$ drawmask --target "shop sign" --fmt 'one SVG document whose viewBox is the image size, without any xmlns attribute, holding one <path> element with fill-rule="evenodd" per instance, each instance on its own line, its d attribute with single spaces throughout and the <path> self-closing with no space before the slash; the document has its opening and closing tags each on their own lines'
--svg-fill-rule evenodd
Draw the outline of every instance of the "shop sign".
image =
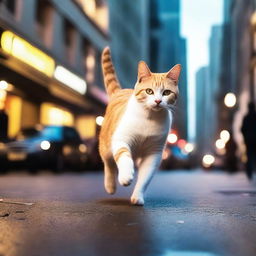
<svg viewBox="0 0 256 256">
<path fill-rule="evenodd" d="M 58 65 L 55 70 L 54 74 L 54 78 L 67 86 L 81 94 L 85 94 L 86 92 L 87 86 L 85 80 L 76 75 L 67 69 L 62 66 L 60 66 Z"/>
<path fill-rule="evenodd" d="M 31 66 L 41 72 L 50 77 L 53 75 L 55 67 L 55 61 L 49 56 L 23 39 L 12 32 L 10 31 L 4 31 L 1 36 L 1 46 L 3 50 L 4 51 L 9 54 L 13 56 L 23 62 Z"/>
</svg>

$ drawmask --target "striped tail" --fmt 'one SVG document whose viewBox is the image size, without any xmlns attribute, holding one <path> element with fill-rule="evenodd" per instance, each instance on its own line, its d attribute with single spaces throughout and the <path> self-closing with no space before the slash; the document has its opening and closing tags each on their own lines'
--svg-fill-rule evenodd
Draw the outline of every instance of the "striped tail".
<svg viewBox="0 0 256 256">
<path fill-rule="evenodd" d="M 119 82 L 118 82 L 114 67 L 112 62 L 111 57 L 110 49 L 109 47 L 105 47 L 102 54 L 102 60 L 101 58 L 102 63 L 102 67 L 104 80 L 105 86 L 108 96 L 110 96 L 110 97 L 117 91 L 121 89 Z"/>
</svg>

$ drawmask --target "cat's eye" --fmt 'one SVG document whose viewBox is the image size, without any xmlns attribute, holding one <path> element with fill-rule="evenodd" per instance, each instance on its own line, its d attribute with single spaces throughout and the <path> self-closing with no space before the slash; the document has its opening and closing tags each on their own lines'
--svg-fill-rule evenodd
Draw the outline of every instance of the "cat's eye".
<svg viewBox="0 0 256 256">
<path fill-rule="evenodd" d="M 153 90 L 149 88 L 147 88 L 146 91 L 146 93 L 150 95 L 154 94 Z"/>
<path fill-rule="evenodd" d="M 164 90 L 163 95 L 166 96 L 171 94 L 171 90 Z"/>
</svg>

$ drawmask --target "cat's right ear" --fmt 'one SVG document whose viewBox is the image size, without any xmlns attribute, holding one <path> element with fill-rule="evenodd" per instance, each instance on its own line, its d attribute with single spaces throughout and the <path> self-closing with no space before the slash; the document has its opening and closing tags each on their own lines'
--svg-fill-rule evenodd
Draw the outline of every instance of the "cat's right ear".
<svg viewBox="0 0 256 256">
<path fill-rule="evenodd" d="M 151 72 L 147 65 L 144 61 L 140 61 L 138 65 L 138 82 L 140 83 L 143 79 L 148 78 L 151 76 Z"/>
</svg>

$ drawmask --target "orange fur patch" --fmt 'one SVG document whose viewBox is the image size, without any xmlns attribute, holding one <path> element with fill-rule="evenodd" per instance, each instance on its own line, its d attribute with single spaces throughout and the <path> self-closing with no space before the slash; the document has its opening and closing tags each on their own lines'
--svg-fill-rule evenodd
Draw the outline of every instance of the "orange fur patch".
<svg viewBox="0 0 256 256">
<path fill-rule="evenodd" d="M 108 105 L 107 108 L 103 124 L 101 128 L 100 135 L 100 140 L 99 149 L 101 157 L 105 160 L 109 160 L 113 159 L 113 158 L 111 150 L 111 142 L 112 136 L 124 112 L 127 105 L 128 101 L 134 91 L 131 89 L 121 89 L 123 90 L 118 90 L 115 94 L 115 96 L 111 98 L 111 100 Z"/>
<path fill-rule="evenodd" d="M 125 154 L 126 156 L 131 157 L 131 155 L 127 148 L 123 147 L 121 148 L 120 148 L 116 154 L 114 156 L 114 160 L 117 162 L 121 156 L 121 155 Z"/>
</svg>

